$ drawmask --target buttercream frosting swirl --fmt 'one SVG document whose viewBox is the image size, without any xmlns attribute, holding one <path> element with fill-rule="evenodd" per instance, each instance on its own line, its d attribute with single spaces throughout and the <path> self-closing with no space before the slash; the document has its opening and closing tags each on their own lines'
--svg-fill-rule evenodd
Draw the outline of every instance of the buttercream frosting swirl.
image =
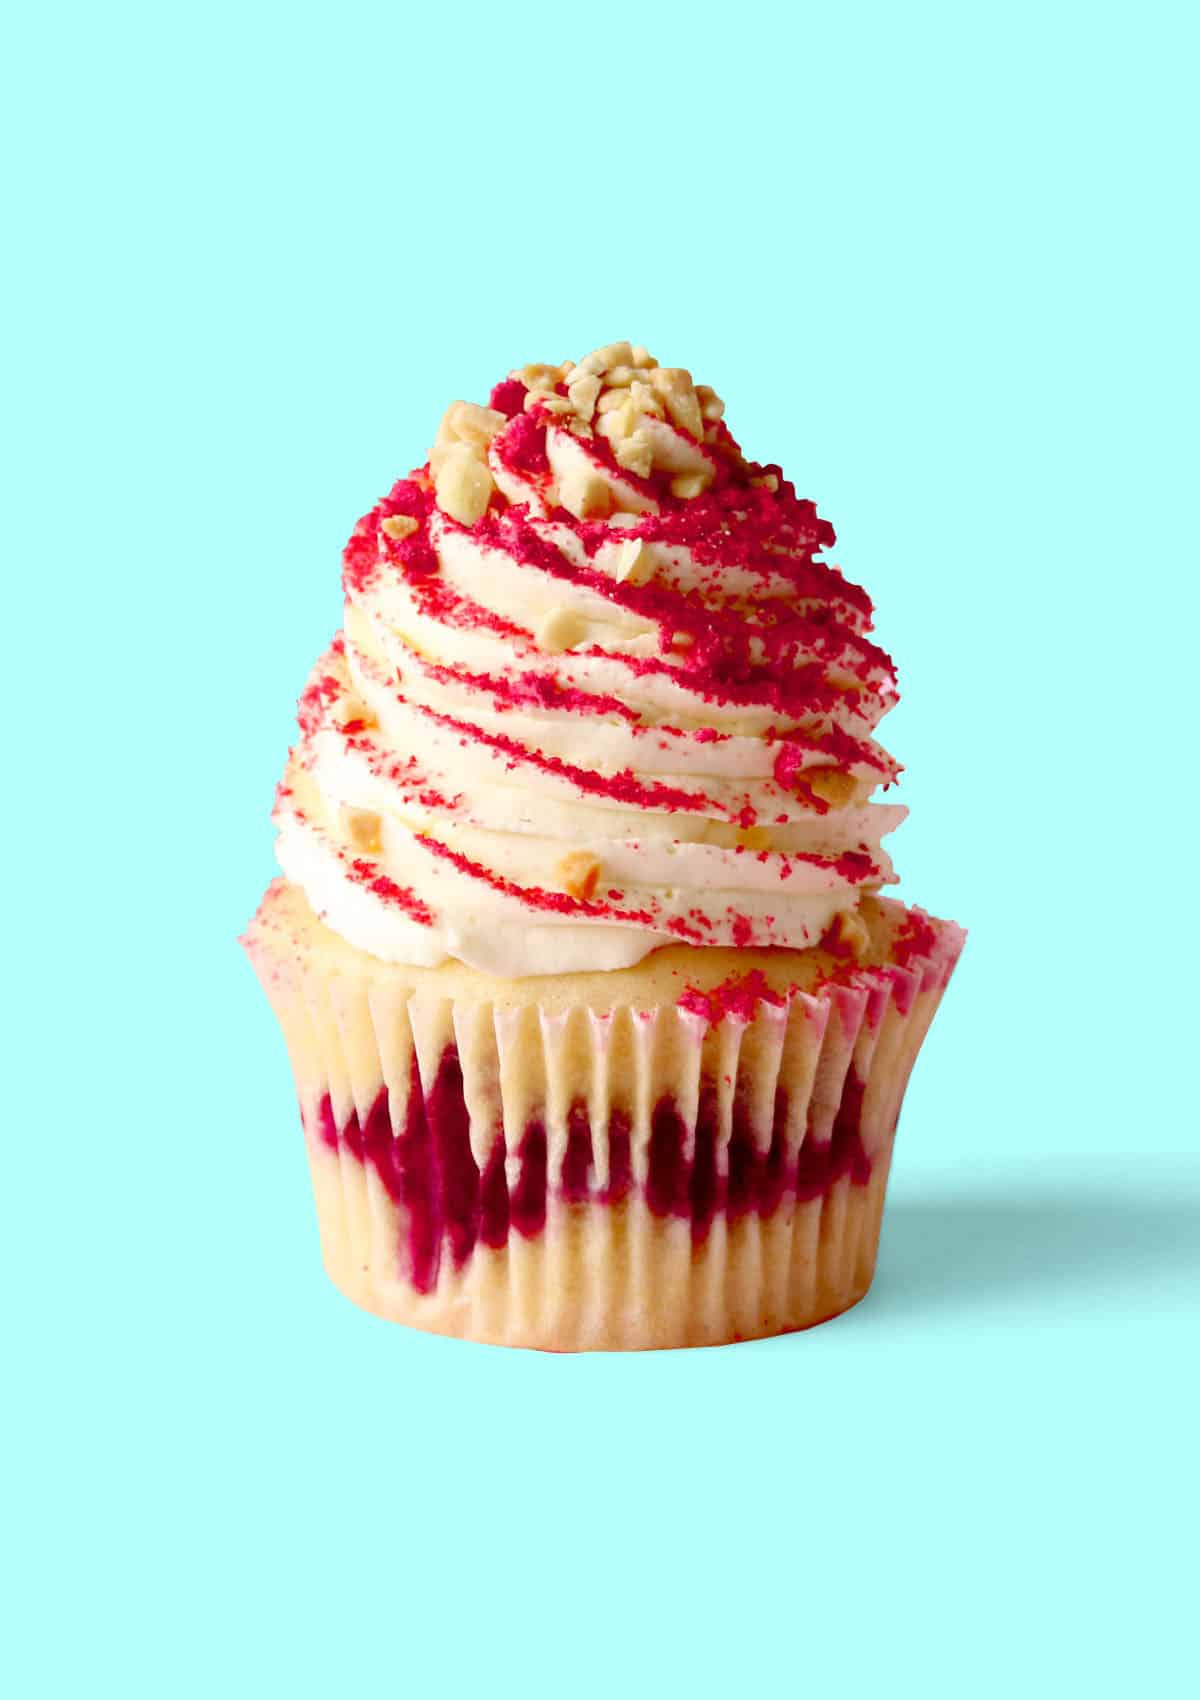
<svg viewBox="0 0 1200 1700">
<path fill-rule="evenodd" d="M 344 554 L 345 621 L 300 698 L 300 731 L 275 802 L 279 863 L 324 921 L 351 943 L 381 958 L 429 967 L 449 957 L 502 976 L 628 967 L 662 944 L 808 947 L 838 932 L 852 942 L 859 899 L 895 878 L 881 841 L 906 811 L 869 799 L 899 771 L 872 733 L 897 696 L 892 662 L 870 639 L 870 599 L 823 558 L 835 534 L 775 467 L 746 461 L 724 423 L 720 400 L 678 369 L 659 369 L 644 351 L 619 343 L 564 367 L 526 367 L 495 387 L 490 408 L 453 404 L 427 465 L 398 483 L 358 524 Z"/>
</svg>

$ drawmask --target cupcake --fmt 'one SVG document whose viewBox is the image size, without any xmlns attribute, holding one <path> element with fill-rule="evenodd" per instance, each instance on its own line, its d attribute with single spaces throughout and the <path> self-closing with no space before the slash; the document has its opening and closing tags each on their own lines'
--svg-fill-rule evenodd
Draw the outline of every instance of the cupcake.
<svg viewBox="0 0 1200 1700">
<path fill-rule="evenodd" d="M 400 482 L 357 524 L 344 554 L 345 623 L 311 673 L 274 812 L 280 868 L 243 940 L 285 1035 L 298 1093 L 326 1271 L 348 1298 L 379 1315 L 442 1334 L 559 1351 L 713 1344 L 809 1327 L 853 1306 L 871 1282 L 896 1124 L 908 1076 L 964 941 L 960 928 L 880 895 L 895 876 L 883 843 L 906 810 L 874 798 L 900 771 L 873 733 L 898 696 L 890 658 L 870 640 L 871 600 L 825 558 L 835 533 L 774 466 L 746 460 L 726 425 L 718 395 L 625 342 L 558 366 L 528 365 L 497 384 L 487 406 L 456 401 L 445 414 L 427 464 Z"/>
</svg>

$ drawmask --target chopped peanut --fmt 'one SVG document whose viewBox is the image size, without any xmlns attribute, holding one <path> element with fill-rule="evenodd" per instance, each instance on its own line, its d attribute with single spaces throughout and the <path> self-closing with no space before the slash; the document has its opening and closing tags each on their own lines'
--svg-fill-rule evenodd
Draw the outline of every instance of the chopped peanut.
<svg viewBox="0 0 1200 1700">
<path fill-rule="evenodd" d="M 602 388 L 601 379 L 594 375 L 585 374 L 571 381 L 568 388 L 568 396 L 576 412 L 585 420 L 591 420 Z"/>
<path fill-rule="evenodd" d="M 641 421 L 641 417 L 633 403 L 626 399 L 620 407 L 607 411 L 598 417 L 597 428 L 602 435 L 615 445 L 621 440 L 632 436 Z"/>
<path fill-rule="evenodd" d="M 381 816 L 374 811 L 343 804 L 340 809 L 340 821 L 344 836 L 356 850 L 370 854 L 378 853 L 381 848 Z"/>
<path fill-rule="evenodd" d="M 414 534 L 419 528 L 418 520 L 410 516 L 401 514 L 396 514 L 383 519 L 381 526 L 382 531 L 390 538 L 394 540 L 402 540 Z"/>
<path fill-rule="evenodd" d="M 614 450 L 616 460 L 621 467 L 642 477 L 648 477 L 652 467 L 653 455 L 651 442 L 644 432 L 636 431 L 616 442 Z"/>
<path fill-rule="evenodd" d="M 669 487 L 672 495 L 682 499 L 693 499 L 701 495 L 711 482 L 713 475 L 711 470 L 700 472 L 679 474 L 671 479 Z"/>
<path fill-rule="evenodd" d="M 640 413 L 661 419 L 665 417 L 664 407 L 650 386 L 638 379 L 630 384 L 629 397 L 632 404 Z"/>
<path fill-rule="evenodd" d="M 524 399 L 524 410 L 528 412 L 538 407 L 555 414 L 573 414 L 575 410 L 572 403 L 568 398 L 560 396 L 552 391 L 539 389 L 530 389 Z"/>
<path fill-rule="evenodd" d="M 642 538 L 626 540 L 620 547 L 615 566 L 615 576 L 618 582 L 626 582 L 632 577 L 645 550 Z M 634 582 L 641 582 L 640 575 Z"/>
<path fill-rule="evenodd" d="M 627 342 L 609 344 L 594 351 L 578 364 L 574 371 L 601 376 L 614 367 L 632 364 L 633 356 L 631 345 Z"/>
<path fill-rule="evenodd" d="M 585 624 L 579 615 L 570 609 L 559 608 L 552 611 L 542 622 L 536 633 L 538 647 L 549 653 L 560 653 L 579 643 L 585 634 Z"/>
<path fill-rule="evenodd" d="M 473 526 L 486 511 L 495 487 L 490 473 L 483 461 L 477 458 L 470 445 L 459 443 L 446 449 L 435 477 L 435 489 L 438 506 L 453 519 L 466 526 Z"/>
<path fill-rule="evenodd" d="M 516 374 L 520 381 L 530 390 L 540 389 L 553 392 L 560 380 L 560 369 L 546 364 L 531 364 L 524 367 Z"/>
<path fill-rule="evenodd" d="M 446 411 L 439 426 L 436 442 L 438 447 L 457 442 L 467 442 L 485 451 L 492 439 L 507 422 L 505 416 L 496 410 L 461 400 L 452 403 Z"/>
<path fill-rule="evenodd" d="M 591 464 L 581 456 L 573 459 L 571 464 L 560 474 L 558 482 L 558 501 L 579 520 L 606 518 L 613 506 L 612 491 L 607 481 L 596 472 Z"/>
<path fill-rule="evenodd" d="M 583 851 L 572 851 L 562 858 L 557 865 L 556 872 L 563 890 L 572 898 L 587 900 L 594 896 L 601 870 L 601 863 L 595 856 Z"/>
<path fill-rule="evenodd" d="M 854 798 L 858 790 L 859 782 L 854 776 L 829 767 L 815 767 L 801 770 L 797 777 L 819 797 L 834 807 L 843 807 Z"/>
<path fill-rule="evenodd" d="M 343 728 L 355 722 L 363 727 L 373 727 L 377 725 L 376 716 L 361 701 L 354 697 L 345 697 L 333 708 L 331 717 L 335 725 Z"/>
<path fill-rule="evenodd" d="M 685 369 L 660 368 L 649 371 L 650 385 L 662 399 L 673 422 L 698 441 L 703 435 L 703 420 L 700 405 L 689 374 Z"/>
</svg>

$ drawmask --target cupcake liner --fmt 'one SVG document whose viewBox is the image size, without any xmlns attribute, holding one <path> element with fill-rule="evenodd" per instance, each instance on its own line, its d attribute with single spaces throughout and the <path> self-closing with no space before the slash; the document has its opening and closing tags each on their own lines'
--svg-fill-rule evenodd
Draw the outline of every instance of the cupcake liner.
<svg viewBox="0 0 1200 1700">
<path fill-rule="evenodd" d="M 645 1009 L 624 1001 L 609 1009 L 530 1000 L 515 1006 L 472 996 L 439 996 L 363 954 L 343 952 L 332 967 L 316 952 L 249 940 L 252 956 L 284 1029 L 297 1082 L 326 1268 L 338 1287 L 364 1308 L 410 1325 L 485 1341 L 560 1350 L 701 1345 L 804 1328 L 841 1312 L 863 1296 L 872 1278 L 895 1126 L 908 1076 L 963 942 L 959 928 L 936 921 L 929 955 L 906 965 L 862 968 L 836 983 L 711 1017 L 673 1003 Z"/>
</svg>

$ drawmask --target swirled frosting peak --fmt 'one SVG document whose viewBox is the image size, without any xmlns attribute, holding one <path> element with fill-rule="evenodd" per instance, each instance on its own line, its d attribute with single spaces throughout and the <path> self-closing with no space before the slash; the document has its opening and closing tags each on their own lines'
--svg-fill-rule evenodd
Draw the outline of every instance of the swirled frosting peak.
<svg viewBox="0 0 1200 1700">
<path fill-rule="evenodd" d="M 504 976 L 628 967 L 662 944 L 854 948 L 859 898 L 895 878 L 881 841 L 906 811 L 868 799 L 899 770 L 871 734 L 897 696 L 890 658 L 870 641 L 871 601 L 822 557 L 835 533 L 774 466 L 747 461 L 724 423 L 722 400 L 682 369 L 660 367 L 642 348 L 616 342 L 575 363 L 524 366 L 496 385 L 486 406 L 456 401 L 445 414 L 426 465 L 398 483 L 357 525 L 344 554 L 345 624 L 317 665 L 299 703 L 300 732 L 275 803 L 279 863 L 325 921 L 351 943 L 383 959 L 430 966 L 449 958 Z"/>
</svg>

